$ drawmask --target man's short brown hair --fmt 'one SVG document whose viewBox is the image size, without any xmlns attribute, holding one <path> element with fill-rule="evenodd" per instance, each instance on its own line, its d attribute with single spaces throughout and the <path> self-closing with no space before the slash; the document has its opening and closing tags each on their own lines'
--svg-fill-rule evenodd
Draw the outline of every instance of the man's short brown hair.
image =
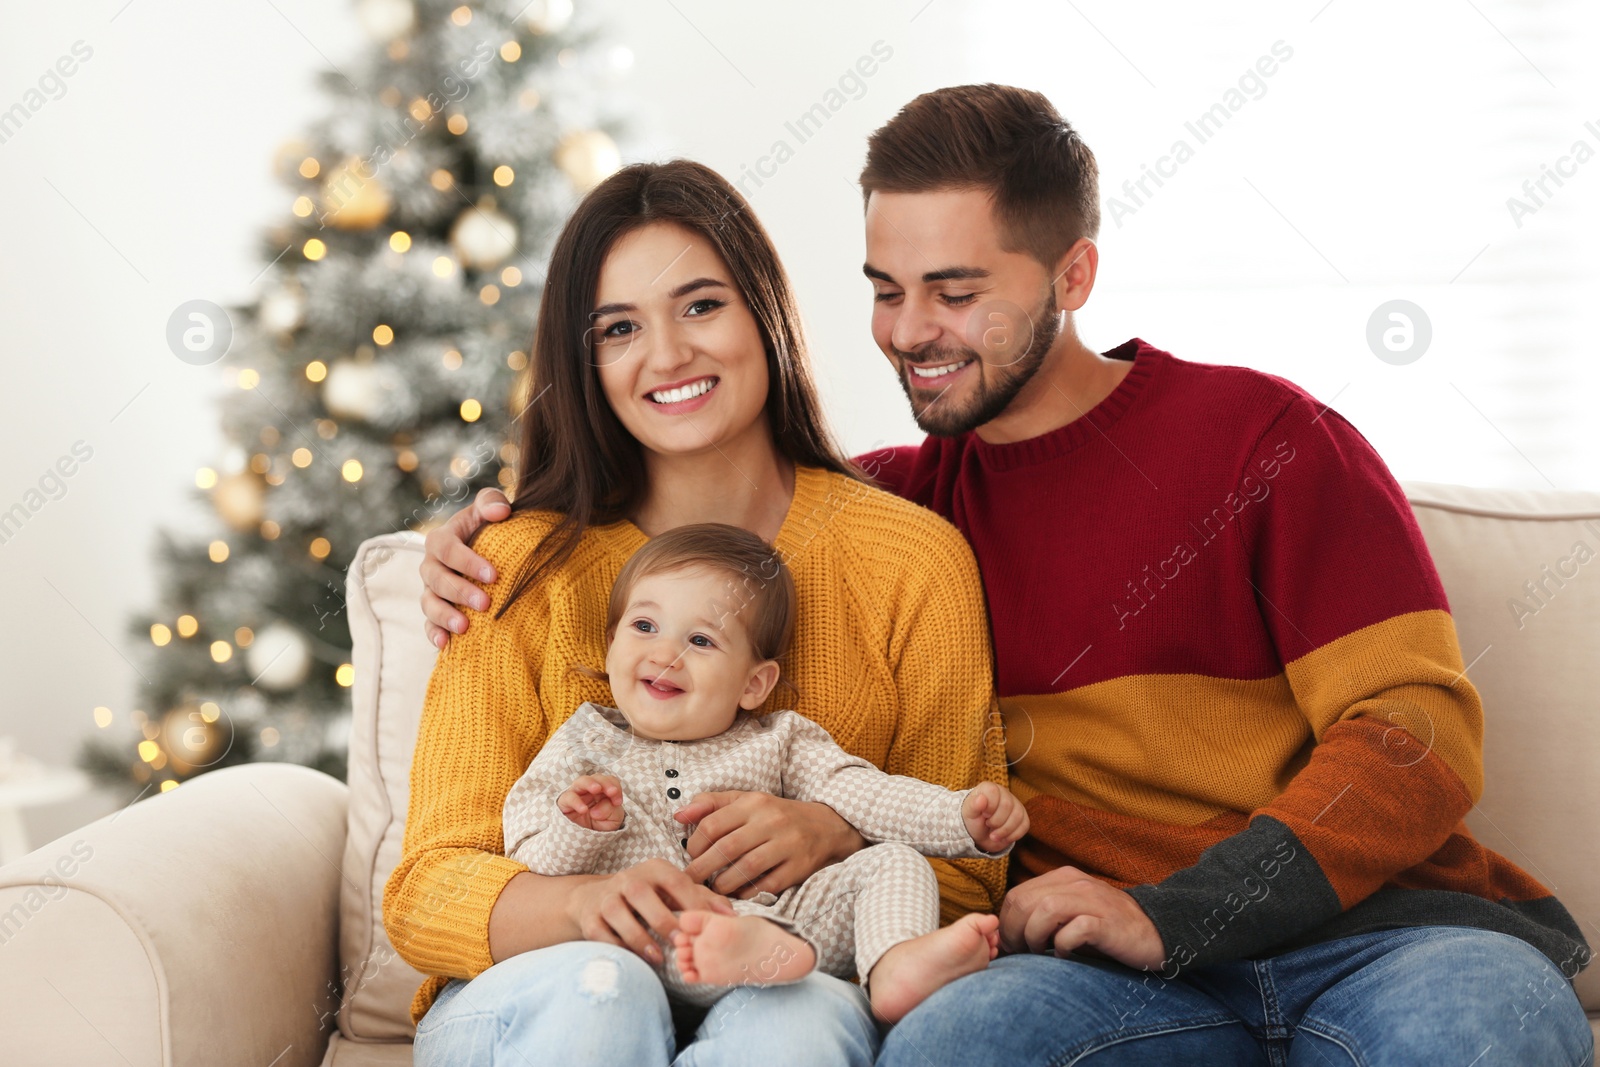
<svg viewBox="0 0 1600 1067">
<path fill-rule="evenodd" d="M 866 198 L 874 192 L 914 193 L 946 188 L 978 187 L 989 191 L 1007 250 L 1027 252 L 1051 269 L 1078 238 L 1097 236 L 1099 224 L 1098 173 L 1094 154 L 1042 93 L 993 83 L 943 88 L 918 96 L 869 138 L 867 160 L 859 180 Z"/>
</svg>

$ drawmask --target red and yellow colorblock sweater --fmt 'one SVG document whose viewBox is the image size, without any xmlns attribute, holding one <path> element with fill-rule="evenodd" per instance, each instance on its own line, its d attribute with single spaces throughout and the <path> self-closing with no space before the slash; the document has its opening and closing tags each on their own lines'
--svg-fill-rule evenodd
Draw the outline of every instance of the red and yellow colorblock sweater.
<svg viewBox="0 0 1600 1067">
<path fill-rule="evenodd" d="M 1527 873 L 1474 840 L 1462 821 L 1481 793 L 1482 706 L 1465 670 L 1443 588 L 1404 494 L 1372 447 L 1348 422 L 1286 380 L 1246 369 L 1185 362 L 1135 339 L 1105 354 L 1133 364 L 1118 389 L 1082 418 L 1031 440 L 993 445 L 970 433 L 857 458 L 883 485 L 944 515 L 966 535 L 978 558 L 990 612 L 1013 788 L 1026 803 L 1034 830 L 1013 854 L 1013 881 L 1069 863 L 1133 894 L 1156 925 L 1169 955 L 1165 973 L 1378 929 L 1434 923 L 1503 931 L 1535 945 L 1570 977 L 1589 961 L 1589 949 L 1568 911 Z"/>
</svg>

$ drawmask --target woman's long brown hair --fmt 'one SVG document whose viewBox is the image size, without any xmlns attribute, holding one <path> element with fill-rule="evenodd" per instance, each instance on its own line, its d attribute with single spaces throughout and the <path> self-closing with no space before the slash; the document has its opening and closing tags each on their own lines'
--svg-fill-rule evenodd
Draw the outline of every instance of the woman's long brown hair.
<svg viewBox="0 0 1600 1067">
<path fill-rule="evenodd" d="M 511 513 L 533 509 L 559 511 L 563 519 L 542 538 L 495 617 L 503 615 L 525 590 L 562 567 L 588 528 L 628 518 L 646 499 L 646 472 L 642 447 L 617 418 L 603 393 L 591 347 L 591 317 L 603 261 L 620 236 L 653 222 L 672 222 L 702 235 L 719 254 L 756 319 L 765 350 L 770 385 L 765 408 L 777 451 L 798 465 L 819 467 L 857 478 L 862 475 L 842 453 L 823 420 L 793 292 L 772 243 L 742 196 L 714 170 L 689 160 L 630 165 L 608 178 L 584 198 L 561 232 L 552 253 L 532 346 L 520 432 L 517 481 Z"/>
</svg>

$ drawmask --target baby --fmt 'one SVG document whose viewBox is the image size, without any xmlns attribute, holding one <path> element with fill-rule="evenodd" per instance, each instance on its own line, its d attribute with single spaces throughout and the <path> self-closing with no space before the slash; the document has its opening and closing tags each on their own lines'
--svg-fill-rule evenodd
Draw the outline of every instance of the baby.
<svg viewBox="0 0 1600 1067">
<path fill-rule="evenodd" d="M 728 790 L 758 791 L 830 805 L 871 844 L 777 896 L 766 892 L 730 901 L 735 915 L 685 910 L 657 971 L 670 994 L 707 1006 L 735 986 L 795 982 L 816 969 L 841 977 L 860 976 L 876 1016 L 891 1025 L 944 984 L 988 966 L 998 951 L 998 918 L 974 913 L 940 929 L 937 881 L 924 856 L 993 858 L 1004 855 L 1029 829 L 1024 807 L 1007 789 L 988 781 L 962 792 L 886 772 L 842 750 L 822 727 L 791 710 L 753 716 L 781 680 L 780 659 L 792 634 L 795 598 L 793 580 L 771 547 L 750 532 L 718 523 L 676 528 L 651 540 L 628 560 L 614 584 L 608 608 L 606 673 L 617 708 L 585 702 L 551 737 L 505 799 L 504 839 L 507 856 L 544 875 L 612 874 L 654 857 L 687 867 L 690 828 L 673 818 L 698 793 Z"/>
</svg>

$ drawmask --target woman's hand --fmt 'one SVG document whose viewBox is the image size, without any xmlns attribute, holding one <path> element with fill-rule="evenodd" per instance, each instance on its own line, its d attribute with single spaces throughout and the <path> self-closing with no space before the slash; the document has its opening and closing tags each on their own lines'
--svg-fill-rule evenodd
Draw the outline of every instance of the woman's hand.
<svg viewBox="0 0 1600 1067">
<path fill-rule="evenodd" d="M 425 618 L 425 632 L 430 642 L 442 650 L 447 645 L 451 632 L 462 633 L 467 627 L 467 618 L 451 605 L 465 605 L 481 611 L 489 607 L 489 598 L 471 579 L 487 582 L 495 581 L 494 567 L 466 545 L 465 539 L 485 523 L 505 520 L 511 513 L 509 501 L 499 489 L 485 488 L 479 492 L 473 504 L 460 510 L 425 536 L 425 559 L 419 568 L 425 587 L 421 602 Z"/>
<path fill-rule="evenodd" d="M 668 941 L 678 925 L 676 911 L 707 910 L 731 916 L 734 910 L 725 898 L 696 883 L 664 859 L 649 859 L 574 893 L 569 904 L 570 917 L 583 939 L 624 946 L 653 965 L 663 962 L 662 950 L 651 937 L 651 931 Z"/>
<path fill-rule="evenodd" d="M 686 846 L 692 861 L 683 873 L 698 885 L 721 870 L 711 887 L 721 894 L 747 899 L 762 891 L 778 894 L 800 883 L 820 869 L 845 858 L 866 845 L 861 835 L 829 806 L 819 803 L 795 801 L 758 792 L 727 791 L 698 794 L 674 816 L 682 824 L 700 823 Z"/>
</svg>

